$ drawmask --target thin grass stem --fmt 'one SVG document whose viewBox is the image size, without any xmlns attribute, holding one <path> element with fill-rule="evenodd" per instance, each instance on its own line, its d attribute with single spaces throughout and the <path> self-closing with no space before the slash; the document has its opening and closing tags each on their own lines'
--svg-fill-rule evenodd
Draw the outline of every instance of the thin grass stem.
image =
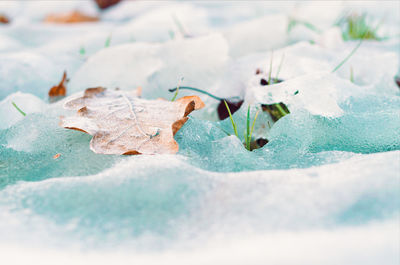
<svg viewBox="0 0 400 265">
<path fill-rule="evenodd" d="M 234 120 L 229 107 L 225 99 L 224 101 L 225 105 L 229 114 L 229 115 L 232 125 L 233 128 L 236 136 L 237 137 L 239 138 L 237 130 L 237 126 Z"/>
<path fill-rule="evenodd" d="M 206 91 L 196 88 L 192 87 L 182 86 L 183 87 L 179 87 L 180 90 L 190 90 L 195 91 L 200 93 L 205 94 L 217 100 L 224 100 L 223 98 L 216 96 Z M 175 92 L 178 88 L 178 87 L 170 89 L 169 88 L 169 92 Z"/>
<path fill-rule="evenodd" d="M 275 106 L 278 110 L 282 116 L 284 116 L 288 114 L 280 105 L 280 103 L 276 103 Z"/>
<path fill-rule="evenodd" d="M 171 101 L 175 101 L 175 100 L 178 95 L 180 87 L 180 85 L 183 80 L 183 79 L 182 77 L 179 81 L 177 86 L 175 90 L 175 93 L 172 99 L 171 100 Z"/>
<path fill-rule="evenodd" d="M 12 101 L 13 102 L 11 102 L 13 106 L 17 109 L 17 111 L 21 113 L 21 115 L 26 116 L 26 113 L 19 108 L 16 104 L 16 103 Z"/>
<path fill-rule="evenodd" d="M 341 66 L 347 62 L 358 49 L 361 45 L 364 39 L 362 38 L 359 42 L 347 56 L 332 70 L 332 73 L 336 72 Z"/>
<path fill-rule="evenodd" d="M 105 42 L 104 48 L 105 47 L 106 48 L 110 46 L 112 37 L 111 33 L 107 38 Z"/>
<path fill-rule="evenodd" d="M 245 137 L 246 149 L 250 150 L 250 104 L 248 107 L 246 123 L 246 132 Z"/>
<path fill-rule="evenodd" d="M 350 80 L 353 84 L 354 82 L 354 77 L 353 68 L 354 67 L 350 66 Z"/>
<path fill-rule="evenodd" d="M 250 139 L 252 135 L 254 130 L 256 121 L 259 114 L 260 110 L 258 110 L 255 115 L 252 125 L 250 133 Z"/>
<path fill-rule="evenodd" d="M 272 68 L 273 62 L 273 49 L 271 52 L 270 66 L 269 71 L 268 84 L 271 84 Z"/>
<path fill-rule="evenodd" d="M 283 64 L 283 60 L 284 60 L 285 55 L 283 52 L 281 59 L 278 69 L 275 79 L 275 83 L 278 82 L 278 78 L 281 68 Z"/>
</svg>

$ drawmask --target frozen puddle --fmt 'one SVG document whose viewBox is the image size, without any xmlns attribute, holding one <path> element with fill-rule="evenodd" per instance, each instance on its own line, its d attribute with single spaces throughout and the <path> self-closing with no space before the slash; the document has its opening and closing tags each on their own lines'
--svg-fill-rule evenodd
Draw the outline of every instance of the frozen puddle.
<svg viewBox="0 0 400 265">
<path fill-rule="evenodd" d="M 100 12 L 93 1 L 53 3 L 44 2 L 24 3 L 9 1 L 0 4 L 0 14 L 7 14 L 12 23 L 0 25 L 0 258 L 8 264 L 221 264 L 399 264 L 400 146 L 400 91 L 394 80 L 399 70 L 399 2 L 331 3 L 327 12 L 327 3 L 311 2 L 292 3 L 260 2 L 154 2 L 126 1 Z M 178 96 L 198 94 L 206 104 L 205 108 L 193 114 L 175 136 L 180 148 L 176 155 L 119 156 L 95 154 L 89 147 L 90 136 L 78 131 L 67 130 L 59 126 L 60 116 L 72 115 L 62 107 L 66 99 L 50 104 L 47 96 L 48 89 L 58 83 L 65 69 L 69 75 L 68 96 L 75 96 L 88 87 L 104 86 L 110 89 L 132 90 L 142 86 L 144 99 L 173 98 L 169 91 L 184 77 L 182 86 L 199 88 L 226 99 L 238 98 L 244 100 L 242 107 L 232 115 L 238 126 L 238 139 L 235 135 L 229 118 L 220 121 L 216 112 L 219 101 L 205 95 L 182 89 Z M 368 23 L 380 22 L 376 38 L 365 40 L 351 58 L 338 71 L 332 71 L 360 41 L 350 38 L 354 32 L 345 31 L 339 19 L 350 12 L 367 15 Z M 99 22 L 74 25 L 56 25 L 41 23 L 46 14 L 76 9 L 101 18 Z M 254 139 L 268 139 L 268 144 L 249 152 L 242 143 L 249 105 L 251 118 L 260 110 L 253 134 Z M 290 113 L 278 119 L 268 112 L 277 103 L 282 103 Z"/>
</svg>

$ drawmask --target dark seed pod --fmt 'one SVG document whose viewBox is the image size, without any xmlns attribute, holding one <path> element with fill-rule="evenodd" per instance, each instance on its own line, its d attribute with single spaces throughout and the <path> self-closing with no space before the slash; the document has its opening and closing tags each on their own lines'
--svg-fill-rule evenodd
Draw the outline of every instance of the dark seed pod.
<svg viewBox="0 0 400 265">
<path fill-rule="evenodd" d="M 398 87 L 400 88 L 400 75 L 399 75 L 395 77 L 395 81 Z"/>
<path fill-rule="evenodd" d="M 260 148 L 267 144 L 268 142 L 268 140 L 264 138 L 258 138 L 256 141 L 256 142 L 259 147 Z"/>
<path fill-rule="evenodd" d="M 267 86 L 269 84 L 267 80 L 263 78 L 261 78 L 260 83 L 260 85 L 265 86 Z"/>
<path fill-rule="evenodd" d="M 260 81 L 260 85 L 265 86 L 270 85 L 271 82 L 271 85 L 274 84 L 280 83 L 284 81 L 280 79 L 276 79 L 272 78 L 270 81 L 270 84 L 265 78 L 261 78 Z"/>
</svg>

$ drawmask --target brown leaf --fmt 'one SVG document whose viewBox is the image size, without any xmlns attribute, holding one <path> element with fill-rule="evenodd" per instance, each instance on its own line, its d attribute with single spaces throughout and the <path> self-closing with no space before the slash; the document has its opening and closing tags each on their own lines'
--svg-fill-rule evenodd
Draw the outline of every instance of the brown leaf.
<svg viewBox="0 0 400 265">
<path fill-rule="evenodd" d="M 204 104 L 198 96 L 189 96 L 181 98 L 173 102 L 164 100 L 148 100 L 137 98 L 137 91 L 106 90 L 105 88 L 98 87 L 96 88 L 90 88 L 85 91 L 83 96 L 67 101 L 64 106 L 67 109 L 77 110 L 78 116 L 62 118 L 61 122 L 61 126 L 65 128 L 77 130 L 85 132 L 93 136 L 89 146 L 95 153 L 108 154 L 173 154 L 177 152 L 179 147 L 173 136 L 183 125 L 188 120 L 188 116 L 193 110 L 203 108 Z"/>
<path fill-rule="evenodd" d="M 79 11 L 74 11 L 67 13 L 63 13 L 51 14 L 47 16 L 44 20 L 45 23 L 58 23 L 62 24 L 69 23 L 93 22 L 99 21 L 99 18 L 95 16 L 92 16 L 84 14 Z"/>
<path fill-rule="evenodd" d="M 105 9 L 116 4 L 120 2 L 122 0 L 95 0 L 95 1 L 99 7 L 101 9 Z"/>
<path fill-rule="evenodd" d="M 58 85 L 54 86 L 50 89 L 48 93 L 49 97 L 53 98 L 56 97 L 64 97 L 66 94 L 66 87 L 67 81 L 68 83 L 66 71 L 64 71 L 62 79 Z"/>
<path fill-rule="evenodd" d="M 8 17 L 2 14 L 0 14 L 0 24 L 8 24 L 10 21 Z"/>
</svg>

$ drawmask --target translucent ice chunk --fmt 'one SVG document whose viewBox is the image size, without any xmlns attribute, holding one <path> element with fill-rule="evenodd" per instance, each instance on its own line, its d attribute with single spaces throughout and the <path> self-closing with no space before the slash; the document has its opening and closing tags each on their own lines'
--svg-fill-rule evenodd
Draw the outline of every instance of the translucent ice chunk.
<svg viewBox="0 0 400 265">
<path fill-rule="evenodd" d="M 245 118 L 239 118 L 240 113 L 235 113 L 235 120 L 239 126 L 238 130 L 240 139 L 234 136 L 229 119 L 219 124 L 201 121 L 193 118 L 188 121 L 176 135 L 175 138 L 179 144 L 180 148 L 179 153 L 184 156 L 185 161 L 191 164 L 208 170 L 222 172 L 232 172 L 268 169 L 285 169 L 295 167 L 308 167 L 328 163 L 333 163 L 355 155 L 351 153 L 341 152 L 324 152 L 323 150 L 315 153 L 305 152 L 299 143 L 292 141 L 277 141 L 273 141 L 262 148 L 251 152 L 246 149 L 243 143 L 244 122 Z M 228 137 L 227 132 L 233 135 Z M 291 131 L 294 129 L 287 129 Z"/>
<path fill-rule="evenodd" d="M 273 55 L 269 52 L 247 56 L 233 62 L 228 75 L 235 75 L 233 84 L 235 88 L 240 85 L 243 90 L 248 87 L 257 86 L 256 90 L 264 91 L 264 89 L 260 84 L 261 77 L 268 80 L 270 68 L 271 56 L 273 56 L 273 62 L 271 74 L 272 79 L 276 77 L 282 57 L 284 56 L 278 78 L 282 80 L 287 80 L 299 77 L 305 75 L 313 75 L 317 76 L 321 72 L 331 72 L 351 51 L 357 44 L 357 42 L 340 42 L 332 44 L 328 44 L 329 40 L 323 40 L 323 36 L 321 36 L 320 44 L 312 44 L 304 42 L 299 43 L 274 51 Z M 382 93 L 389 93 L 393 94 L 397 93 L 398 89 L 393 80 L 399 65 L 398 54 L 399 41 L 394 40 L 389 42 L 364 41 L 354 55 L 340 68 L 335 73 L 340 77 L 349 81 L 352 79 L 355 84 L 368 87 L 374 87 Z M 223 85 L 228 78 L 224 78 L 218 88 L 224 89 Z M 256 69 L 262 70 L 262 74 L 255 75 Z M 227 87 L 231 87 L 230 82 Z M 368 91 L 370 88 L 363 89 Z"/>
<path fill-rule="evenodd" d="M 343 114 L 343 110 L 339 107 L 338 103 L 347 99 L 351 90 L 357 90 L 357 87 L 349 81 L 340 79 L 332 75 L 325 73 L 320 73 L 300 77 L 283 82 L 275 85 L 265 86 L 260 85 L 258 78 L 254 78 L 252 85 L 249 86 L 246 97 L 250 102 L 268 104 L 283 102 L 288 106 L 291 112 L 301 109 L 305 109 L 312 114 L 330 117 L 339 116 Z"/>
<path fill-rule="evenodd" d="M 270 146 L 279 146 L 283 144 L 298 145 L 298 148 L 308 152 L 315 152 L 335 150 L 366 153 L 381 152 L 400 149 L 400 118 L 398 114 L 400 103 L 400 99 L 373 95 L 369 95 L 361 98 L 350 98 L 345 102 L 341 103 L 340 107 L 344 110 L 344 114 L 340 117 L 331 118 L 320 116 L 314 116 L 307 113 L 301 113 L 291 114 L 278 121 L 270 132 Z"/>
</svg>

